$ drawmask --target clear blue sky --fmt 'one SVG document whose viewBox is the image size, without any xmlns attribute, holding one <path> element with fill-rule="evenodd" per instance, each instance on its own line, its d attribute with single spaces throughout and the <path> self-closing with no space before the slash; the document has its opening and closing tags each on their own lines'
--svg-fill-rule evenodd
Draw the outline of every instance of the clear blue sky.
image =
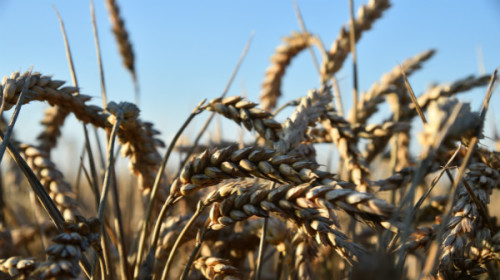
<svg viewBox="0 0 500 280">
<path fill-rule="evenodd" d="M 255 35 L 251 48 L 230 91 L 229 95 L 240 95 L 244 86 L 250 100 L 258 101 L 261 83 L 270 58 L 281 38 L 299 29 L 291 0 L 255 1 L 144 1 L 118 0 L 136 55 L 136 64 L 141 90 L 141 106 L 143 119 L 154 122 L 163 135 L 163 140 L 169 140 L 197 103 L 204 98 L 210 99 L 220 95 L 252 31 Z M 366 32 L 358 45 L 359 81 L 360 89 L 365 90 L 383 74 L 405 59 L 429 48 L 437 49 L 437 54 L 423 69 L 409 79 L 418 94 L 431 82 L 448 82 L 473 74 L 478 74 L 477 49 L 482 48 L 486 69 L 489 74 L 500 65 L 500 27 L 500 2 L 492 0 L 477 1 L 463 0 L 421 0 L 417 1 L 392 1 L 393 6 L 374 25 L 372 31 Z M 3 32 L 0 47 L 0 73 L 5 76 L 16 70 L 26 70 L 33 64 L 35 70 L 61 80 L 71 81 L 58 22 L 52 7 L 57 7 L 65 22 L 82 92 L 95 97 L 94 103 L 101 106 L 99 78 L 88 1 L 48 0 L 0 0 L 0 24 Z M 95 5 L 109 100 L 118 101 L 133 101 L 133 87 L 129 74 L 122 66 L 103 1 L 96 0 Z M 330 46 L 341 26 L 348 21 L 348 1 L 298 1 L 307 27 L 311 33 L 319 35 L 326 46 Z M 284 95 L 280 102 L 304 95 L 319 82 L 308 52 L 304 52 L 295 59 L 287 70 L 282 90 Z M 44 106 L 30 105 L 22 109 L 18 137 L 31 142 L 41 127 L 29 123 L 41 121 Z M 344 106 L 350 109 L 352 76 L 350 60 L 337 75 L 344 95 Z M 65 129 L 65 141 L 77 141 L 80 131 L 71 133 L 74 122 L 70 120 Z M 484 95 L 484 89 L 462 98 L 473 102 L 475 110 Z M 201 117 L 188 132 L 193 135 L 202 122 Z M 492 101 L 496 107 L 500 104 L 499 97 L 496 93 Z M 356 7 L 368 1 L 355 1 Z"/>
</svg>

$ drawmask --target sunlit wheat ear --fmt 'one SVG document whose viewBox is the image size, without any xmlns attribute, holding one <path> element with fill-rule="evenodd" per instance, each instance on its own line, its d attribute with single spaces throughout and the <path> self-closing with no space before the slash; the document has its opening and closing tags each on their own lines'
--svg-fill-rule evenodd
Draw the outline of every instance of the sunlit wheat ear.
<svg viewBox="0 0 500 280">
<path fill-rule="evenodd" d="M 29 276 L 32 272 L 39 264 L 34 258 L 30 258 L 20 257 L 14 256 L 16 257 L 11 257 L 7 259 L 0 259 L 0 272 L 6 273 L 6 274 L 15 279 L 30 279 Z"/>
<path fill-rule="evenodd" d="M 421 68 L 423 63 L 431 58 L 435 54 L 435 50 L 428 50 L 406 60 L 400 65 L 395 66 L 390 72 L 386 73 L 381 77 L 380 81 L 373 84 L 368 91 L 361 94 L 358 104 L 357 117 L 356 116 L 357 123 L 364 124 L 372 115 L 378 111 L 378 105 L 384 101 L 386 94 L 392 92 L 400 90 L 405 90 L 402 78 L 402 70 L 408 76 Z M 350 110 L 348 120 L 351 121 L 354 119 L 354 110 Z"/>
<path fill-rule="evenodd" d="M 144 195 L 148 195 L 150 190 L 153 185 L 158 168 L 161 163 L 161 158 L 156 148 L 164 145 L 162 141 L 156 138 L 159 133 L 153 128 L 151 123 L 144 122 L 138 118 L 139 112 L 138 108 L 130 105 L 125 113 L 125 119 L 118 131 L 118 139 L 122 147 L 122 153 L 130 158 L 130 168 L 133 173 L 139 176 L 141 182 L 140 186 Z M 85 123 L 90 123 L 95 126 L 110 131 L 114 123 L 114 117 L 106 112 L 98 106 L 87 104 L 91 97 L 80 94 L 76 96 L 77 88 L 73 87 L 61 87 L 65 82 L 54 80 L 48 76 L 44 76 L 39 73 L 34 73 L 31 78 L 24 104 L 33 101 L 44 101 L 50 104 L 59 106 L 74 114 L 77 119 Z M 27 72 L 21 75 L 16 71 L 9 77 L 5 77 L 1 84 L 1 90 L 6 96 L 6 100 L 5 109 L 8 110 L 14 106 L 18 98 L 22 88 L 26 80 Z"/>
<path fill-rule="evenodd" d="M 418 249 L 428 249 L 427 247 L 433 239 L 435 239 L 436 235 L 437 225 L 435 225 L 432 227 L 417 228 L 411 235 L 408 242 L 403 246 L 407 247 L 404 249 L 408 251 L 408 252 L 412 252 L 417 250 Z"/>
<path fill-rule="evenodd" d="M 277 213 L 295 223 L 305 231 L 311 238 L 315 238 L 317 243 L 327 246 L 331 246 L 343 257 L 350 262 L 356 262 L 358 258 L 364 254 L 364 250 L 358 245 L 349 241 L 346 235 L 333 228 L 334 221 L 320 215 L 320 211 L 314 208 L 305 208 L 300 206 L 307 205 L 307 201 L 300 200 L 302 195 L 306 196 L 304 192 L 309 187 L 305 186 L 300 186 L 296 187 L 284 186 L 273 190 L 256 188 L 256 185 L 248 188 L 239 188 L 234 190 L 232 194 L 221 202 L 213 205 L 210 214 L 210 228 L 214 230 L 219 230 L 226 226 L 232 225 L 238 221 L 245 220 L 252 216 L 268 217 L 271 212 Z"/>
<path fill-rule="evenodd" d="M 461 93 L 466 92 L 477 87 L 480 87 L 488 85 L 491 75 L 484 75 L 477 77 L 473 76 L 469 76 L 465 78 L 458 80 L 448 84 L 446 83 L 435 86 L 429 90 L 418 97 L 418 103 L 421 108 L 425 110 L 431 102 L 436 100 L 441 97 L 449 97 Z M 416 116 L 415 105 L 410 103 L 408 107 L 403 107 L 401 114 L 405 120 Z"/>
<path fill-rule="evenodd" d="M 393 135 L 395 133 L 408 130 L 410 128 L 410 124 L 406 122 L 402 122 L 386 121 L 380 124 L 359 125 L 357 124 L 351 127 L 349 122 L 339 115 L 334 113 L 334 111 L 329 111 L 327 115 L 328 119 L 332 121 L 338 129 L 343 130 L 343 134 L 352 135 L 356 134 L 358 137 L 366 139 L 375 139 L 381 137 L 385 137 Z M 312 138 L 310 142 L 317 143 L 333 143 L 333 140 L 328 130 L 320 126 L 319 127 L 309 128 L 307 134 Z"/>
<path fill-rule="evenodd" d="M 368 166 L 365 162 L 357 146 L 358 138 L 356 134 L 352 130 L 349 123 L 339 116 L 336 111 L 332 110 L 326 114 L 322 122 L 323 126 L 337 147 L 343 161 L 348 170 L 350 179 L 354 182 L 361 191 L 367 191 L 369 188 L 369 184 L 367 180 L 370 173 Z"/>
<path fill-rule="evenodd" d="M 199 257 L 194 263 L 194 267 L 200 271 L 206 279 L 236 280 L 240 278 L 241 274 L 239 272 L 237 268 L 231 265 L 230 261 L 224 259 L 212 257 Z"/>
<path fill-rule="evenodd" d="M 46 236 L 53 236 L 58 233 L 57 228 L 50 221 L 46 221 L 41 224 L 33 225 L 25 225 L 19 226 L 13 229 L 8 229 L 0 227 L 0 258 L 7 258 L 11 256 L 20 255 L 25 249 L 28 244 L 36 244 L 36 243 L 40 237 L 40 233 L 42 233 Z"/>
<path fill-rule="evenodd" d="M 263 109 L 269 111 L 276 107 L 277 100 L 281 95 L 281 83 L 286 69 L 291 62 L 291 60 L 303 50 L 314 44 L 318 43 L 318 41 L 315 37 L 308 33 L 298 33 L 294 32 L 291 36 L 283 38 L 284 44 L 277 47 L 271 58 L 271 64 L 266 71 L 266 73 L 262 87 L 260 98 Z"/>
<path fill-rule="evenodd" d="M 439 273 L 446 278 L 466 277 L 464 275 L 473 276 L 486 272 L 486 261 L 491 257 L 483 253 L 484 242 L 482 241 L 491 239 L 491 232 L 487 225 L 488 222 L 481 212 L 481 207 L 486 207 L 490 201 L 490 196 L 492 189 L 500 187 L 500 176 L 499 172 L 481 163 L 478 163 L 469 165 L 469 170 L 464 179 L 464 184 L 468 184 L 472 190 L 480 205 L 476 204 L 463 184 L 458 191 L 458 196 L 452 212 L 452 216 L 446 228 L 447 230 L 444 236 L 443 247 L 439 269 Z"/>
<path fill-rule="evenodd" d="M 62 214 L 65 220 L 75 220 L 77 215 L 80 215 L 79 208 L 79 204 L 76 199 L 76 195 L 71 188 L 70 184 L 65 180 L 63 174 L 58 170 L 53 162 L 49 158 L 47 153 L 35 147 L 23 143 L 20 148 L 22 154 L 25 159 L 46 189 L 47 191 Z"/>
<path fill-rule="evenodd" d="M 500 170 L 500 152 L 496 151 L 490 151 L 486 149 L 480 147 L 480 151 L 478 156 L 481 158 L 482 162 L 489 166 L 490 167 L 497 170 Z"/>
<path fill-rule="evenodd" d="M 180 178 L 173 183 L 172 190 L 172 195 L 186 195 L 201 188 L 216 184 L 225 179 L 254 177 L 266 179 L 281 183 L 301 183 L 308 182 L 312 180 L 320 180 L 328 178 L 332 176 L 323 172 L 315 171 L 318 166 L 317 164 L 302 160 L 286 155 L 279 155 L 275 150 L 256 147 L 251 147 L 239 149 L 235 146 L 231 146 L 217 150 L 207 150 L 187 163 L 181 172 Z"/>
<path fill-rule="evenodd" d="M 219 98 L 211 100 L 205 109 L 216 112 L 232 120 L 241 125 L 241 124 L 248 130 L 254 130 L 269 143 L 272 143 L 278 139 L 278 134 L 281 130 L 282 126 L 279 122 L 275 121 L 271 114 L 264 110 L 257 108 L 257 104 L 237 96 L 231 96 L 233 97 Z"/>
<path fill-rule="evenodd" d="M 138 78 L 136 77 L 135 64 L 135 58 L 134 54 L 127 30 L 125 29 L 125 25 L 123 20 L 120 14 L 120 10 L 116 0 L 106 0 L 106 4 L 108 11 L 110 15 L 110 20 L 112 24 L 112 30 L 114 34 L 119 47 L 120 54 L 121 54 L 124 65 L 130 72 L 134 81 Z"/>
<path fill-rule="evenodd" d="M 76 220 L 65 223 L 64 228 L 64 232 L 53 238 L 54 245 L 50 246 L 47 250 L 47 261 L 39 262 L 32 258 L 14 257 L 6 259 L 0 259 L 0 271 L 18 279 L 73 279 L 79 276 L 80 269 L 78 265 L 79 260 L 83 257 L 83 253 L 91 246 L 100 246 L 96 243 L 99 239 L 99 230 L 100 226 L 98 220 L 92 218 L 88 220 L 80 216 L 76 216 Z"/>
<path fill-rule="evenodd" d="M 347 56 L 351 51 L 350 46 L 349 31 L 346 27 L 342 27 L 338 36 L 332 44 L 331 48 L 328 53 L 326 58 L 323 62 L 321 69 L 321 79 L 325 82 L 341 68 Z M 360 39 L 363 32 L 371 29 L 373 23 L 382 16 L 383 12 L 391 6 L 388 0 L 370 0 L 369 3 L 359 8 L 357 17 L 354 23 L 356 42 Z"/>
<path fill-rule="evenodd" d="M 325 86 L 318 90 L 310 90 L 306 96 L 302 98 L 290 118 L 289 118 L 284 122 L 282 130 L 279 135 L 279 140 L 274 143 L 274 147 L 279 153 L 284 154 L 289 152 L 298 146 L 303 141 L 307 140 L 307 131 L 310 126 L 314 126 L 327 111 L 328 105 L 332 101 L 331 87 Z"/>
<path fill-rule="evenodd" d="M 259 219 L 257 220 L 250 220 L 241 223 L 241 226 L 226 227 L 218 231 L 211 231 L 211 234 L 205 238 L 205 249 L 209 249 L 209 253 L 204 255 L 230 260 L 231 261 L 231 265 L 237 268 L 242 274 L 240 275 L 248 275 L 250 272 L 246 266 L 248 255 L 258 250 L 260 238 L 260 230 L 252 228 L 257 226 L 257 224 L 262 228 L 262 223 L 254 223 L 263 220 Z M 250 231 L 251 228 L 255 231 Z"/>
<path fill-rule="evenodd" d="M 232 146 L 225 149 L 212 152 L 207 151 L 190 161 L 181 172 L 180 178 L 173 183 L 173 192 L 178 191 L 180 195 L 186 195 L 201 188 L 219 183 L 224 179 L 236 178 L 255 177 L 266 179 L 280 183 L 290 183 L 294 184 L 307 183 L 301 186 L 301 192 L 305 195 L 305 191 L 310 187 L 311 183 L 315 185 L 326 184 L 315 188 L 309 193 L 311 201 L 319 201 L 320 205 L 327 205 L 328 201 L 335 204 L 335 201 L 343 201 L 337 205 L 343 209 L 354 214 L 358 213 L 368 218 L 381 216 L 383 221 L 392 215 L 393 207 L 382 200 L 378 199 L 367 193 L 361 193 L 348 189 L 335 189 L 335 186 L 352 187 L 352 184 L 340 181 L 336 181 L 331 178 L 331 174 L 315 171 L 317 165 L 309 162 L 299 161 L 292 157 L 277 154 L 274 150 L 258 148 L 246 148 L 238 150 Z M 378 217 L 373 222 L 381 222 Z M 330 208 L 336 208 L 332 204 Z"/>
<path fill-rule="evenodd" d="M 415 173 L 416 168 L 414 166 L 410 167 L 406 167 L 394 173 L 388 177 L 383 179 L 376 180 L 371 182 L 372 187 L 380 187 L 379 191 L 394 190 L 402 188 L 412 181 L 411 180 Z"/>
<path fill-rule="evenodd" d="M 297 279 L 316 279 L 314 271 L 313 263 L 317 256 L 318 252 L 318 244 L 316 243 L 306 234 L 299 229 L 293 237 L 292 246 L 295 250 L 295 267 L 296 275 Z"/>
<path fill-rule="evenodd" d="M 429 118 L 434 121 L 425 124 L 423 132 L 418 135 L 419 141 L 423 146 L 430 146 L 439 136 L 439 132 L 448 120 L 451 113 L 456 107 L 460 106 L 459 113 L 456 119 L 451 126 L 443 142 L 448 143 L 470 137 L 474 133 L 476 132 L 477 126 L 480 121 L 480 117 L 478 112 L 471 112 L 470 104 L 466 103 L 461 103 L 455 98 L 443 97 L 431 102 L 427 109 Z"/>
<path fill-rule="evenodd" d="M 62 107 L 57 106 L 53 106 L 47 109 L 46 109 L 44 117 L 40 123 L 44 126 L 44 130 L 37 138 L 39 141 L 39 149 L 45 152 L 50 154 L 51 149 L 53 149 L 57 145 L 57 141 L 61 134 L 61 129 L 64 123 L 66 118 L 70 112 Z"/>
<path fill-rule="evenodd" d="M 450 84 L 444 84 L 434 87 L 417 98 L 419 105 L 425 111 L 432 101 L 435 101 L 441 97 L 451 96 L 468 91 L 474 88 L 487 85 L 491 76 L 485 75 L 477 78 L 472 76 L 456 81 Z M 368 144 L 363 152 L 363 155 L 367 163 L 372 162 L 378 154 L 380 154 L 385 148 L 391 137 L 390 135 L 382 137 L 376 138 Z M 408 122 L 418 115 L 415 109 L 415 105 L 411 103 L 401 107 L 401 113 L 399 121 L 404 122 Z M 389 119 L 394 119 L 394 116 Z"/>
<path fill-rule="evenodd" d="M 132 173 L 139 176 L 141 190 L 144 196 L 147 197 L 153 186 L 158 169 L 161 163 L 161 157 L 157 149 L 159 147 L 163 147 L 164 143 L 160 140 L 156 138 L 159 132 L 153 128 L 151 123 L 141 121 L 139 117 L 139 110 L 137 106 L 131 103 L 120 103 L 119 105 L 111 101 L 107 108 L 112 114 L 108 116 L 107 121 L 112 125 L 117 121 L 112 111 L 119 106 L 124 110 L 123 118 L 117 136 L 119 143 L 122 145 L 121 150 L 122 155 L 130 158 L 129 168 Z M 158 196 L 161 200 L 165 198 L 165 191 L 162 187 Z"/>
</svg>

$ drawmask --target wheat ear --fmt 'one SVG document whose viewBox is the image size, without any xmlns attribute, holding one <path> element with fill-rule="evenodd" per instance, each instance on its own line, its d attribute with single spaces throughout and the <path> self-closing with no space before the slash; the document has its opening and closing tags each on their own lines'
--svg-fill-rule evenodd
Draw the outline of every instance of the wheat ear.
<svg viewBox="0 0 500 280">
<path fill-rule="evenodd" d="M 97 219 L 92 218 L 88 220 L 80 216 L 76 216 L 76 220 L 67 222 L 63 226 L 64 232 L 56 236 L 53 240 L 55 244 L 49 247 L 46 252 L 48 256 L 47 261 L 39 262 L 31 258 L 13 257 L 6 259 L 0 259 L 0 271 L 7 273 L 12 277 L 24 279 L 69 279 L 76 278 L 79 274 L 79 268 L 78 263 L 83 256 L 83 253 L 91 246 L 100 246 L 96 243 L 99 238 L 99 229 L 100 225 Z"/>
<path fill-rule="evenodd" d="M 139 110 L 136 106 L 130 105 L 125 115 L 125 119 L 118 131 L 118 139 L 122 147 L 122 154 L 130 158 L 130 168 L 133 173 L 139 176 L 141 183 L 141 188 L 146 196 L 153 185 L 158 167 L 161 163 L 161 158 L 156 148 L 165 144 L 154 136 L 160 133 L 154 129 L 151 123 L 143 122 L 138 118 Z M 52 80 L 51 77 L 41 75 L 40 73 L 34 73 L 31 78 L 26 97 L 22 103 L 28 103 L 35 100 L 41 101 L 45 101 L 52 105 L 57 105 L 65 108 L 72 112 L 76 118 L 85 123 L 90 123 L 95 126 L 105 129 L 109 131 L 113 126 L 115 119 L 98 106 L 85 104 L 91 97 L 80 94 L 75 95 L 78 89 L 74 87 L 60 87 L 65 83 L 62 81 Z M 3 91 L 6 96 L 5 109 L 10 109 L 16 103 L 23 85 L 25 84 L 27 73 L 20 75 L 16 71 L 9 77 L 5 77 L 2 82 L 1 86 Z"/>
<path fill-rule="evenodd" d="M 369 185 L 367 178 L 370 174 L 369 169 L 357 147 L 358 138 L 357 138 L 355 133 L 353 133 L 348 122 L 338 115 L 335 111 L 331 110 L 325 117 L 322 123 L 325 129 L 330 135 L 333 142 L 337 147 L 341 156 L 344 161 L 352 181 L 358 186 L 360 191 L 365 191 L 369 189 Z"/>
<path fill-rule="evenodd" d="M 269 111 L 276 107 L 277 100 L 281 95 L 281 84 L 286 68 L 290 63 L 293 58 L 303 50 L 316 43 L 317 43 L 317 39 L 309 33 L 300 33 L 294 32 L 291 36 L 283 38 L 284 44 L 277 47 L 271 58 L 271 66 L 268 67 L 262 86 L 262 90 L 260 96 L 261 103 L 264 110 Z"/>
<path fill-rule="evenodd" d="M 112 24 L 112 30 L 118 43 L 119 49 L 125 66 L 130 72 L 135 83 L 136 81 L 135 62 L 135 58 L 132 46 L 129 37 L 127 30 L 125 29 L 125 25 L 123 20 L 120 15 L 120 10 L 116 0 L 106 0 L 106 4 L 108 11 L 110 15 L 110 20 Z"/>
<path fill-rule="evenodd" d="M 456 81 L 450 84 L 443 84 L 435 87 L 418 97 L 417 101 L 420 107 L 424 110 L 434 101 L 438 100 L 441 97 L 449 97 L 469 90 L 478 87 L 487 85 L 491 76 L 486 75 L 478 77 L 470 76 Z M 377 155 L 385 148 L 391 137 L 389 135 L 385 137 L 374 138 L 365 148 L 363 155 L 367 163 L 369 163 L 374 160 Z M 408 122 L 418 115 L 415 109 L 415 105 L 412 103 L 401 107 L 400 117 L 399 121 Z M 390 121 L 394 119 L 394 117 L 390 117 Z"/>
<path fill-rule="evenodd" d="M 315 125 L 326 112 L 329 104 L 332 100 L 331 87 L 325 86 L 318 90 L 312 90 L 308 92 L 307 96 L 301 99 L 291 117 L 286 120 L 281 131 L 279 140 L 274 145 L 274 147 L 279 153 L 284 154 L 294 149 L 303 141 L 307 139 L 306 133 L 309 127 Z"/>
<path fill-rule="evenodd" d="M 367 92 L 362 93 L 360 100 L 358 103 L 357 118 L 356 116 L 357 123 L 363 124 L 378 110 L 377 106 L 384 101 L 384 98 L 387 93 L 393 92 L 402 88 L 404 89 L 404 85 L 402 81 L 402 70 L 408 76 L 415 72 L 417 70 L 421 68 L 423 63 L 429 59 L 435 54 L 435 50 L 428 50 L 404 61 L 402 64 L 395 67 L 389 72 L 383 75 L 378 83 L 374 83 Z M 352 122 L 354 111 L 350 110 L 348 120 Z"/>
<path fill-rule="evenodd" d="M 0 259 L 0 272 L 5 273 L 14 278 L 25 279 L 30 279 L 29 276 L 33 271 L 39 264 L 34 258 L 27 258 L 15 256 L 5 259 Z"/>
<path fill-rule="evenodd" d="M 199 270 L 203 275 L 207 279 L 233 280 L 236 280 L 240 279 L 239 272 L 237 268 L 231 265 L 229 261 L 224 259 L 212 257 L 199 257 L 194 263 L 195 268 Z"/>
<path fill-rule="evenodd" d="M 325 82 L 340 69 L 347 56 L 351 52 L 350 39 L 350 32 L 346 27 L 342 27 L 338 36 L 332 44 L 330 51 L 327 53 L 327 57 L 323 62 L 321 69 L 321 77 L 323 82 Z M 364 31 L 370 30 L 374 22 L 381 17 L 383 12 L 391 6 L 388 0 L 370 0 L 368 4 L 360 7 L 357 17 L 354 22 L 353 26 L 354 26 L 355 39 L 356 43 L 361 37 Z"/>
<path fill-rule="evenodd" d="M 80 215 L 78 202 L 76 200 L 76 195 L 72 190 L 69 183 L 64 178 L 63 174 L 57 169 L 55 165 L 50 159 L 47 153 L 33 146 L 25 144 L 20 146 L 20 152 L 39 179 L 62 214 L 65 220 L 75 220 L 76 216 Z"/>
<path fill-rule="evenodd" d="M 466 275 L 473 276 L 482 273 L 486 271 L 484 266 L 489 257 L 487 253 L 483 251 L 483 240 L 489 240 L 491 237 L 491 232 L 487 225 L 488 222 L 481 213 L 481 207 L 486 207 L 490 201 L 490 196 L 492 189 L 500 187 L 500 175 L 498 171 L 494 170 L 482 163 L 478 163 L 469 165 L 469 170 L 464 179 L 464 184 L 468 184 L 472 190 L 480 205 L 476 204 L 464 185 L 458 190 L 458 197 L 452 212 L 452 217 L 446 226 L 447 230 L 444 236 L 442 253 L 438 272 L 446 278 L 465 277 Z"/>
<path fill-rule="evenodd" d="M 239 124 L 243 124 L 246 129 L 250 130 L 254 129 L 257 133 L 269 143 L 271 143 L 278 140 L 278 134 L 281 129 L 282 125 L 276 121 L 274 119 L 270 113 L 262 109 L 256 108 L 257 104 L 246 100 L 238 96 L 231 96 L 233 97 L 219 98 L 211 100 L 206 107 L 207 110 L 213 111 L 226 117 L 227 118 L 232 120 Z"/>
<path fill-rule="evenodd" d="M 333 247 L 342 256 L 350 262 L 356 262 L 364 253 L 363 249 L 358 245 L 349 241 L 345 235 L 332 227 L 333 221 L 319 215 L 319 211 L 313 208 L 304 208 L 300 206 L 305 204 L 301 202 L 301 196 L 304 195 L 304 186 L 292 188 L 288 186 L 279 187 L 273 190 L 265 189 L 260 189 L 256 186 L 252 186 L 247 188 L 241 188 L 233 189 L 232 194 L 219 203 L 213 204 L 210 214 L 210 228 L 216 230 L 222 229 L 223 227 L 231 225 L 239 221 L 245 220 L 254 215 L 262 217 L 267 217 L 270 212 L 276 212 L 294 222 L 306 232 L 309 236 L 314 237 L 320 244 Z"/>
<path fill-rule="evenodd" d="M 318 247 L 316 243 L 306 234 L 300 229 L 294 236 L 292 242 L 292 247 L 295 248 L 295 267 L 296 275 L 297 279 L 304 279 L 306 280 L 315 279 L 314 274 L 315 276 L 314 269 L 312 263 L 317 256 L 318 252 Z"/>
</svg>

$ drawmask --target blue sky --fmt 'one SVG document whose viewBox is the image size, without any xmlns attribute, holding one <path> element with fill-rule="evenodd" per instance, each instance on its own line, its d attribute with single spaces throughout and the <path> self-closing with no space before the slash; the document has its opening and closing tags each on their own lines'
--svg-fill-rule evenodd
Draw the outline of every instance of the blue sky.
<svg viewBox="0 0 500 280">
<path fill-rule="evenodd" d="M 262 81 L 271 56 L 281 39 L 299 28 L 291 1 L 162 1 L 158 0 L 142 1 L 118 0 L 135 51 L 138 76 L 141 89 L 141 106 L 143 119 L 154 122 L 167 142 L 197 103 L 204 98 L 210 99 L 220 95 L 251 33 L 256 32 L 250 50 L 228 95 L 241 95 L 243 87 L 251 101 L 258 101 Z M 421 70 L 409 78 L 418 95 L 430 82 L 448 82 L 479 72 L 477 50 L 482 49 L 486 70 L 489 74 L 500 65 L 500 37 L 498 33 L 500 25 L 500 3 L 493 0 L 476 1 L 454 0 L 422 0 L 418 1 L 392 1 L 393 6 L 374 25 L 372 30 L 364 34 L 357 48 L 359 65 L 359 88 L 365 90 L 383 74 L 407 58 L 430 48 L 437 48 L 437 55 Z M 88 1 L 47 0 L 0 0 L 0 24 L 3 32 L 0 47 L 0 74 L 5 75 L 34 66 L 35 71 L 53 75 L 55 79 L 71 81 L 58 22 L 52 7 L 56 6 L 63 18 L 68 34 L 82 93 L 95 97 L 94 104 L 101 105 L 99 80 Z M 133 87 L 129 74 L 122 66 L 103 1 L 95 1 L 97 20 L 109 100 L 118 101 L 134 101 Z M 326 46 L 330 46 L 340 28 L 348 19 L 348 1 L 298 1 L 307 27 L 311 33 L 318 35 Z M 281 102 L 305 95 L 307 90 L 318 86 L 319 80 L 308 52 L 302 52 L 288 69 L 283 84 Z M 20 140 L 32 142 L 40 128 L 37 124 L 43 115 L 44 105 L 29 105 L 22 110 L 17 133 Z M 352 72 L 349 58 L 337 76 L 344 96 L 344 106 L 350 109 Z M 64 141 L 78 142 L 80 130 L 74 134 L 75 120 L 70 120 L 65 128 Z M 473 108 L 477 109 L 486 89 L 482 89 L 463 96 L 461 100 L 473 102 Z M 192 137 L 204 121 L 205 113 L 187 130 Z M 492 101 L 495 108 L 500 104 L 499 97 L 496 93 Z M 356 7 L 368 1 L 355 1 Z M 227 133 L 226 138 L 237 139 Z"/>
</svg>

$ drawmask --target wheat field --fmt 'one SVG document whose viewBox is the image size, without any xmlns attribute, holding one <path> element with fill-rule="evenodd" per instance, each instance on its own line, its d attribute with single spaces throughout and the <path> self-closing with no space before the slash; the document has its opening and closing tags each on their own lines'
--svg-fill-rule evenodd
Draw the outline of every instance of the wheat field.
<svg viewBox="0 0 500 280">
<path fill-rule="evenodd" d="M 124 68 L 129 72 L 135 94 L 135 103 L 109 99 L 107 95 L 95 17 L 93 23 L 100 76 L 102 104 L 80 90 L 86 86 L 78 84 L 70 47 L 63 20 L 57 11 L 72 81 L 59 80 L 57 76 L 31 70 L 7 72 L 0 85 L 2 97 L 0 128 L 0 279 L 401 279 L 500 279 L 500 208 L 495 204 L 500 186 L 500 138 L 488 139 L 484 134 L 491 97 L 495 92 L 497 72 L 469 76 L 447 83 L 432 84 L 422 93 L 414 93 L 409 77 L 419 71 L 425 71 L 425 64 L 438 54 L 434 49 L 425 50 L 397 64 L 366 90 L 358 90 L 356 46 L 392 6 L 390 0 L 369 0 L 355 13 L 351 3 L 349 19 L 329 46 L 325 46 L 321 38 L 307 29 L 295 3 L 300 30 L 285 36 L 271 57 L 262 82 L 259 100 L 251 100 L 242 94 L 234 95 L 228 90 L 250 46 L 250 39 L 225 90 L 219 97 L 200 100 L 185 120 L 171 121 L 178 131 L 171 140 L 165 141 L 155 123 L 142 118 L 141 95 L 134 46 L 117 0 L 105 0 L 109 19 Z M 310 50 L 321 86 L 309 90 L 298 99 L 290 99 L 282 86 L 284 76 L 295 58 Z M 42 130 L 32 144 L 17 138 L 16 131 L 24 129 L 15 122 L 35 100 L 49 105 L 41 120 L 36 120 Z M 84 148 L 74 147 L 71 155 L 62 155 L 56 148 L 66 136 L 62 128 L 68 117 L 76 118 L 80 124 L 73 128 L 85 142 Z M 222 139 L 209 123 L 222 120 L 239 125 L 240 129 L 231 139 Z M 343 68 L 352 68 L 353 83 L 349 92 L 340 92 L 338 73 Z M 459 94 L 478 89 L 482 92 L 480 109 L 461 100 Z M 58 164 L 58 159 L 65 156 L 81 167 L 74 174 Z M 195 119 L 204 125 L 193 135 L 187 135 L 186 130 Z M 373 118 L 383 107 L 387 114 L 385 118 Z M 350 108 L 344 107 L 345 99 L 352 100 Z"/>
</svg>

